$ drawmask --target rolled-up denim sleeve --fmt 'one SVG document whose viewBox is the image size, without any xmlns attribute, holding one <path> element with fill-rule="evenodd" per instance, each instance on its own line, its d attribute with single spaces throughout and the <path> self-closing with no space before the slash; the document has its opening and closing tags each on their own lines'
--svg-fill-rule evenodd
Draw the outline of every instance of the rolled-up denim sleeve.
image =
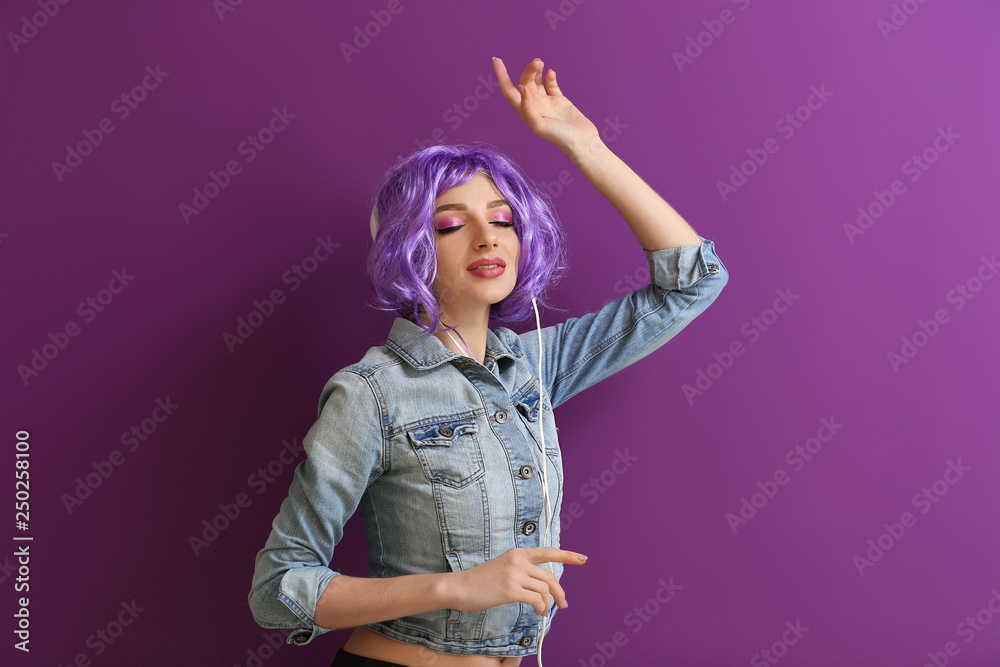
<svg viewBox="0 0 1000 667">
<path fill-rule="evenodd" d="M 553 408 L 587 388 L 647 356 L 676 335 L 707 308 L 718 296 L 728 280 L 728 272 L 716 253 L 713 242 L 700 236 L 702 243 L 656 250 L 644 250 L 649 266 L 651 284 L 610 302 L 598 311 L 541 329 L 542 368 L 545 390 Z M 518 335 L 531 369 L 537 369 L 539 349 L 538 331 L 532 330 Z"/>
<path fill-rule="evenodd" d="M 382 471 L 382 438 L 380 414 L 374 392 L 366 379 L 356 372 L 345 369 L 335 374 L 326 384 L 321 394 L 317 419 L 302 441 L 307 457 L 296 466 L 288 494 L 281 505 L 264 548 L 258 552 L 248 601 L 255 621 L 264 628 L 295 628 L 286 641 L 296 644 L 306 644 L 319 635 L 334 629 L 315 624 L 316 603 L 333 577 L 341 574 L 329 568 L 334 548 L 342 538 L 344 525 L 356 510 L 367 487 Z"/>
</svg>

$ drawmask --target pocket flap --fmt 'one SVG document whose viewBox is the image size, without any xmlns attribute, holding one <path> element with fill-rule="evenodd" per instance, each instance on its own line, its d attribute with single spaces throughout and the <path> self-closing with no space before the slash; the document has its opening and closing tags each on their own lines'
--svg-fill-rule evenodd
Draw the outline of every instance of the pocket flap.
<svg viewBox="0 0 1000 667">
<path fill-rule="evenodd" d="M 533 422 L 537 421 L 539 416 L 539 398 L 540 396 L 537 384 L 529 383 L 513 401 L 518 410 L 529 420 Z"/>
<path fill-rule="evenodd" d="M 472 421 L 459 421 L 455 422 L 435 424 L 429 427 L 409 431 L 409 436 L 416 446 L 449 446 L 462 436 L 478 432 L 478 424 Z"/>
</svg>

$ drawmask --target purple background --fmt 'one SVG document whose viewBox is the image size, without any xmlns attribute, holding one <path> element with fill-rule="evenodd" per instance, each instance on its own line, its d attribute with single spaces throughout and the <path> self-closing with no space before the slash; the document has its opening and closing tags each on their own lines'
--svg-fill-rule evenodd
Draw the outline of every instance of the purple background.
<svg viewBox="0 0 1000 667">
<path fill-rule="evenodd" d="M 566 474 L 563 546 L 591 557 L 562 578 L 572 606 L 559 614 L 542 652 L 551 665 L 768 665 L 757 652 L 774 647 L 781 665 L 924 665 L 930 653 L 961 667 L 1000 665 L 1000 588 L 1000 284 L 987 261 L 998 254 L 1000 2 L 986 1 L 569 2 L 409 2 L 392 15 L 386 2 L 241 3 L 220 16 L 212 3 L 71 2 L 34 33 L 21 22 L 41 10 L 36 0 L 15 0 L 0 16 L 2 96 L 2 453 L 4 548 L 0 553 L 5 664 L 68 665 L 81 653 L 97 665 L 253 665 L 327 665 L 352 630 L 337 630 L 304 647 L 269 649 L 246 604 L 254 563 L 293 474 L 278 456 L 310 428 L 324 381 L 386 338 L 393 316 L 365 307 L 370 200 L 381 173 L 421 140 L 489 141 L 552 192 L 571 241 L 572 272 L 552 296 L 564 311 L 543 311 L 543 327 L 596 309 L 646 280 L 642 250 L 619 215 L 558 150 L 532 134 L 489 81 L 491 55 L 502 56 L 514 77 L 537 55 L 558 72 L 563 92 L 601 128 L 612 149 L 715 245 L 732 276 L 720 300 L 665 348 L 571 400 L 558 411 Z M 13 649 L 15 535 L 30 535 L 30 656 Z M 14 528 L 13 460 L 16 430 L 30 431 L 30 529 Z M 287 299 L 231 353 L 222 337 L 276 288 Z M 178 209 L 232 159 L 241 171 L 188 225 Z M 334 556 L 333 569 L 365 576 L 364 538 L 355 516 Z M 72 320 L 80 332 L 26 384 L 17 370 Z M 734 534 L 726 518 L 780 470 L 788 481 Z M 251 503 L 196 555 L 189 541 L 242 492 Z M 311 254 L 320 236 L 340 245 L 295 291 L 281 276 Z M 167 398 L 179 407 L 132 452 L 119 439 Z M 104 117 L 115 126 L 70 174 L 53 169 Z M 268 124 L 276 107 L 295 116 L 249 163 L 237 147 Z M 147 66 L 169 73 L 123 120 L 111 103 L 143 81 Z M 89 323 L 77 305 L 99 294 L 122 267 L 135 278 Z M 64 499 L 116 450 L 122 463 L 70 513 Z M 800 470 L 785 455 L 815 436 L 824 417 L 843 426 Z M 844 230 L 896 180 L 903 186 L 880 218 L 852 239 Z M 770 138 L 778 149 L 727 197 L 718 186 Z M 939 309 L 944 320 L 903 365 L 889 362 Z M 95 639 L 132 600 L 142 610 L 111 645 Z M 943 478 L 951 460 L 969 469 L 924 504 L 913 498 Z M 862 574 L 855 561 L 880 539 L 891 547 Z M 905 163 L 925 151 L 935 162 L 914 181 Z M 705 48 L 680 69 L 673 58 L 700 35 Z M 651 602 L 661 579 L 682 586 L 668 604 Z M 367 26 L 374 35 L 348 58 L 341 48 Z M 882 534 L 906 512 L 915 519 L 898 540 Z M 790 137 L 775 122 L 798 109 L 804 120 Z M 726 9 L 733 20 L 711 41 L 706 26 Z M 809 628 L 792 646 L 782 642 L 787 622 Z M 959 136 L 941 153 L 932 148 L 939 128 Z M 895 12 L 908 20 L 885 37 L 878 26 Z M 684 396 L 702 372 L 713 378 L 701 396 Z M 833 93 L 816 109 L 805 107 L 814 86 Z M 618 475 L 610 466 L 626 450 L 637 462 Z M 798 297 L 776 315 L 776 289 Z M 279 474 L 269 484 L 256 475 L 270 464 Z"/>
</svg>

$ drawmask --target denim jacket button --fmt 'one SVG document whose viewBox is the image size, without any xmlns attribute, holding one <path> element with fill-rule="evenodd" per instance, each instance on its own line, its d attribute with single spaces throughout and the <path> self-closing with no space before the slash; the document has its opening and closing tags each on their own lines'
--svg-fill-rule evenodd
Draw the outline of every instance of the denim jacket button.
<svg viewBox="0 0 1000 667">
<path fill-rule="evenodd" d="M 531 521 L 523 523 L 522 530 L 525 535 L 532 535 L 535 531 L 537 527 L 536 523 Z"/>
<path fill-rule="evenodd" d="M 533 470 L 531 466 L 526 464 L 521 466 L 519 470 L 520 476 L 524 478 L 530 478 L 533 474 Z"/>
<path fill-rule="evenodd" d="M 503 423 L 507 421 L 508 416 L 506 411 L 499 409 L 495 414 L 495 418 L 498 423 Z"/>
<path fill-rule="evenodd" d="M 520 639 L 518 643 L 524 647 L 532 646 L 533 642 L 533 636 L 527 635 Z"/>
<path fill-rule="evenodd" d="M 439 431 L 442 436 L 447 437 L 451 437 L 454 433 L 454 429 L 449 426 L 445 425 L 445 426 L 440 427 Z"/>
</svg>

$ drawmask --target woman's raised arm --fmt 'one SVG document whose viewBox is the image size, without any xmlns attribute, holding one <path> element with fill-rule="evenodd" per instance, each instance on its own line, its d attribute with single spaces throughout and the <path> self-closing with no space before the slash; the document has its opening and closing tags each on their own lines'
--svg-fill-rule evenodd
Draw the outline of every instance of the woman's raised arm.
<svg viewBox="0 0 1000 667">
<path fill-rule="evenodd" d="M 544 62 L 537 58 L 524 69 L 517 87 L 512 83 L 501 58 L 494 58 L 493 65 L 503 95 L 533 132 L 554 145 L 569 157 L 585 177 L 612 203 L 632 229 L 641 246 L 649 251 L 703 243 L 702 239 L 688 223 L 661 197 L 605 145 L 596 126 L 563 95 L 557 83 L 555 71 L 550 69 L 543 77 Z"/>
</svg>

